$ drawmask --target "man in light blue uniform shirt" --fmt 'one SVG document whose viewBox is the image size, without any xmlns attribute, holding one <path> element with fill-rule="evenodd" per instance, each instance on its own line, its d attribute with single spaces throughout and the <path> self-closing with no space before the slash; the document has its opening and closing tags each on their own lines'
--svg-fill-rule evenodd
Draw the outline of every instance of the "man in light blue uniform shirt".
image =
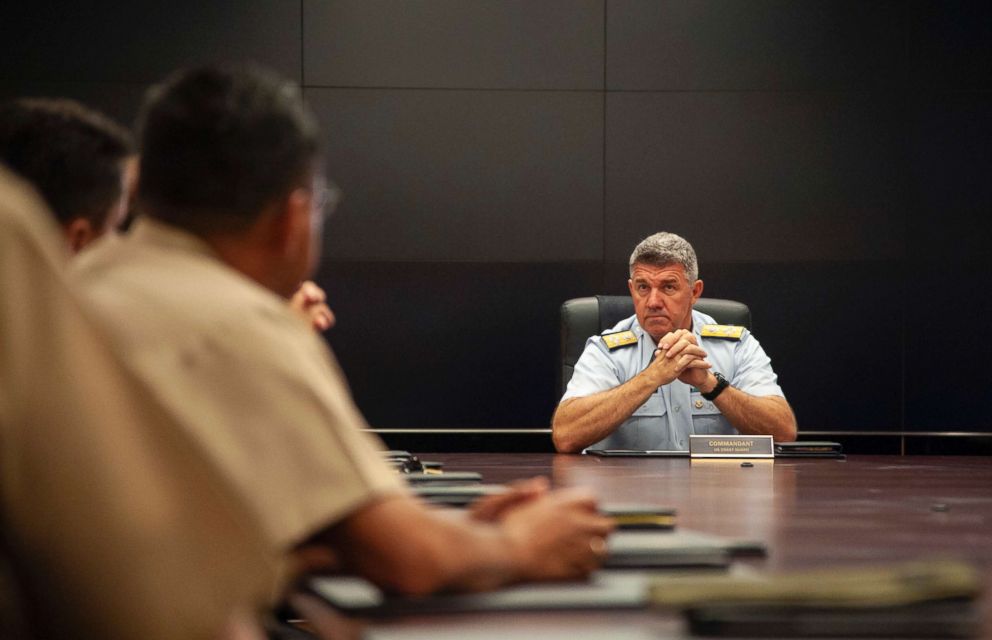
<svg viewBox="0 0 992 640">
<path fill-rule="evenodd" d="M 636 313 L 600 336 L 589 337 L 552 423 L 554 445 L 561 452 L 577 452 L 587 447 L 646 450 L 687 450 L 690 434 L 771 434 L 777 442 L 795 440 L 796 421 L 780 387 L 769 359 L 754 336 L 745 329 L 717 325 L 712 317 L 691 309 L 703 291 L 694 250 L 685 239 L 664 231 L 642 240 L 631 255 L 629 287 Z"/>
</svg>

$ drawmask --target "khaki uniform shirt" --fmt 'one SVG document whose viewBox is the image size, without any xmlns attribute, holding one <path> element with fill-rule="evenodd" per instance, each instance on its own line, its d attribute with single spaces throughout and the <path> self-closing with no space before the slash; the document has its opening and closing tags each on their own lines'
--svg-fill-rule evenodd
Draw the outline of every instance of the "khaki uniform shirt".
<svg viewBox="0 0 992 640">
<path fill-rule="evenodd" d="M 60 235 L 38 199 L 25 186 L 0 169 L 0 513 L 6 550 L 15 568 L 34 638 L 163 639 L 214 638 L 237 610 L 253 615 L 266 606 L 280 586 L 282 553 L 240 491 L 203 453 L 200 442 L 178 426 L 153 390 L 127 373 L 103 334 L 84 313 L 63 278 Z"/>
<path fill-rule="evenodd" d="M 352 401 L 334 357 L 306 321 L 290 310 L 286 301 L 220 261 L 207 244 L 196 237 L 156 221 L 140 219 L 130 235 L 112 238 L 77 259 L 76 284 L 138 377 L 152 390 L 185 432 L 236 488 L 270 538 L 288 549 L 380 495 L 404 490 L 401 478 L 383 463 L 377 440 L 360 430 L 367 426 Z"/>
</svg>

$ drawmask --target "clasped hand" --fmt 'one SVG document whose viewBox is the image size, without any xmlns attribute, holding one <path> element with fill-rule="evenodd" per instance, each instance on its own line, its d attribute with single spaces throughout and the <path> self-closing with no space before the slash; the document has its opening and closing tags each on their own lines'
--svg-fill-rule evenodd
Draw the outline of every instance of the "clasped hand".
<svg viewBox="0 0 992 640">
<path fill-rule="evenodd" d="M 511 484 L 504 494 L 482 498 L 472 505 L 469 513 L 473 519 L 501 525 L 523 572 L 522 578 L 530 580 L 554 580 L 582 578 L 600 565 L 606 554 L 606 538 L 615 526 L 612 520 L 598 513 L 596 500 L 592 495 L 573 489 L 550 491 L 547 478 L 533 478 Z"/>
<path fill-rule="evenodd" d="M 681 329 L 667 334 L 660 339 L 654 354 L 654 359 L 647 370 L 655 376 L 659 387 L 677 379 L 686 384 L 698 387 L 705 382 L 711 365 L 706 359 L 707 353 L 699 346 L 695 335 L 687 330 Z"/>
</svg>

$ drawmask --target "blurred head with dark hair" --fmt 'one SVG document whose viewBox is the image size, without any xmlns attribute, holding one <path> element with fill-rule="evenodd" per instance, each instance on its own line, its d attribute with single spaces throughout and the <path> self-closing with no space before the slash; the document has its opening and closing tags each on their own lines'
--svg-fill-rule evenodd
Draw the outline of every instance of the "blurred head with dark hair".
<svg viewBox="0 0 992 640">
<path fill-rule="evenodd" d="M 298 86 L 262 69 L 204 67 L 179 71 L 148 92 L 139 122 L 141 162 L 138 202 L 141 213 L 205 239 L 226 262 L 277 292 L 288 296 L 316 263 L 327 189 L 321 171 L 318 129 L 315 119 L 304 103 Z M 288 292 L 284 281 L 297 273 Z"/>
<path fill-rule="evenodd" d="M 0 106 L 0 161 L 34 185 L 64 228 L 70 248 L 76 252 L 107 231 L 119 225 L 127 212 L 128 182 L 133 182 L 133 163 L 128 161 L 133 152 L 133 142 L 129 132 L 105 116 L 72 99 L 19 99 Z"/>
</svg>

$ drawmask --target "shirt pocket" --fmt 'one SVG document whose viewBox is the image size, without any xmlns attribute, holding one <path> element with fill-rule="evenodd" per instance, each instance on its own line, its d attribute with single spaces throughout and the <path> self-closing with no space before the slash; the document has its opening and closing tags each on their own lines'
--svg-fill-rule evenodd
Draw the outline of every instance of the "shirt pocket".
<svg viewBox="0 0 992 640">
<path fill-rule="evenodd" d="M 619 438 L 617 448 L 625 448 L 639 450 L 666 449 L 672 448 L 668 438 L 668 423 L 666 415 L 667 411 L 662 394 L 655 392 L 641 406 L 636 409 L 615 434 Z"/>
<path fill-rule="evenodd" d="M 713 402 L 709 401 L 702 397 L 701 393 L 696 392 L 691 394 L 690 399 L 693 427 L 693 433 L 700 435 L 731 434 L 736 432 Z"/>
<path fill-rule="evenodd" d="M 665 415 L 667 410 L 661 393 L 655 392 L 646 401 L 631 414 L 631 418 L 648 417 L 656 417 Z"/>
</svg>

